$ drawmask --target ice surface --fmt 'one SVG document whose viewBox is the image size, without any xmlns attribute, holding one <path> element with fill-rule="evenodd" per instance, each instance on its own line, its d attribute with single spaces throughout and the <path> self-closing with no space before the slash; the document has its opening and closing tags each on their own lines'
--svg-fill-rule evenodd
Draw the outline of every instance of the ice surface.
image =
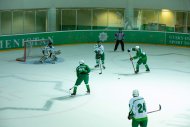
<svg viewBox="0 0 190 127">
<path fill-rule="evenodd" d="M 2 52 L 0 52 L 0 127 L 130 127 L 132 122 L 127 119 L 128 111 L 128 103 L 132 95 L 132 89 L 139 89 L 140 95 L 144 97 L 146 101 L 148 111 L 157 110 L 160 103 L 162 106 L 162 111 L 147 115 L 149 119 L 148 124 L 149 127 L 190 127 L 190 103 L 189 99 L 190 93 L 190 49 L 170 46 L 148 45 L 139 45 L 147 53 L 148 59 L 148 64 L 150 67 L 151 72 L 145 72 L 145 67 L 141 65 L 139 74 L 134 74 L 132 66 L 127 52 L 127 48 L 131 48 L 135 46 L 135 44 L 125 44 L 125 52 L 122 52 L 119 45 L 117 52 L 113 52 L 114 44 L 104 44 L 105 50 L 105 63 L 106 69 L 104 70 L 102 75 L 99 75 L 100 70 L 96 69 L 90 73 L 90 79 L 91 95 L 85 95 L 86 89 L 83 82 L 78 88 L 77 97 L 69 97 L 69 89 L 74 85 L 76 78 L 76 74 L 75 70 L 80 59 L 84 60 L 86 64 L 93 68 L 95 64 L 95 54 L 93 51 L 94 44 L 82 44 L 80 45 L 73 45 L 55 46 L 57 50 L 60 49 L 63 53 L 59 56 L 60 60 L 57 64 L 35 64 L 31 62 L 24 63 L 15 61 L 15 59 L 21 56 L 22 52 L 21 50 L 17 50 Z M 133 62 L 136 66 L 136 61 Z"/>
</svg>

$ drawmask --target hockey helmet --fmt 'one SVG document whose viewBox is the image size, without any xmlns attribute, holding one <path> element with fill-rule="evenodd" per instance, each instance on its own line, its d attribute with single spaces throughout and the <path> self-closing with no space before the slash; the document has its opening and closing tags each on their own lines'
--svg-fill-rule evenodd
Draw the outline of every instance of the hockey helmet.
<svg viewBox="0 0 190 127">
<path fill-rule="evenodd" d="M 137 49 L 141 48 L 139 46 L 135 46 L 135 49 L 139 50 Z"/>
<path fill-rule="evenodd" d="M 84 60 L 80 60 L 79 63 L 80 64 L 84 64 Z"/>
<path fill-rule="evenodd" d="M 54 43 L 50 42 L 49 41 L 48 46 L 52 46 L 52 44 Z"/>
<path fill-rule="evenodd" d="M 138 97 L 139 96 L 139 92 L 136 88 L 134 91 L 133 89 L 133 97 Z"/>
<path fill-rule="evenodd" d="M 101 41 L 97 41 L 97 45 L 100 46 L 101 46 L 102 41 L 101 43 Z"/>
</svg>

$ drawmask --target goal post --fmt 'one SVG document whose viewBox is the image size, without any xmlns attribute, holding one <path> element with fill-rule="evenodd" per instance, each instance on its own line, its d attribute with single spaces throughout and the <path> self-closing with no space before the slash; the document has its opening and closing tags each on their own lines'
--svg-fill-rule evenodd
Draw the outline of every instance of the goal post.
<svg viewBox="0 0 190 127">
<path fill-rule="evenodd" d="M 52 41 L 49 39 L 37 39 L 39 40 L 35 39 L 37 40 L 24 40 L 23 43 L 23 52 L 21 57 L 17 58 L 16 57 L 16 61 L 26 62 L 28 60 L 36 58 L 39 58 L 43 56 L 42 51 L 43 48 L 50 42 Z"/>
</svg>

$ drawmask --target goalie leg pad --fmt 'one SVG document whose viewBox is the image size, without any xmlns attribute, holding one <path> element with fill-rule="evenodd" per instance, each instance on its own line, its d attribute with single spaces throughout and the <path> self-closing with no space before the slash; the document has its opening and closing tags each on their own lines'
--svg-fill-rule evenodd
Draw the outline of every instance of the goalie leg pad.
<svg viewBox="0 0 190 127">
<path fill-rule="evenodd" d="M 47 58 L 47 56 L 45 55 L 41 57 L 40 62 L 44 63 Z"/>
<path fill-rule="evenodd" d="M 52 54 L 51 60 L 52 64 L 56 64 L 55 63 L 57 60 L 57 58 L 55 54 Z"/>
<path fill-rule="evenodd" d="M 45 59 L 48 59 L 48 56 L 46 55 L 42 56 L 42 58 L 40 60 L 41 63 L 43 63 L 47 60 Z"/>
</svg>

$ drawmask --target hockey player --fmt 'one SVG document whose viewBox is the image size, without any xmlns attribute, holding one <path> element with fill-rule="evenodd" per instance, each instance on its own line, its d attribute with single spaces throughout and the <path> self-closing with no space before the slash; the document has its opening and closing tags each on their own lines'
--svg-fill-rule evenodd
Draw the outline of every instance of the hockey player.
<svg viewBox="0 0 190 127">
<path fill-rule="evenodd" d="M 42 50 L 43 55 L 41 59 L 40 60 L 41 63 L 44 63 L 46 59 L 52 60 L 50 61 L 54 64 L 57 59 L 56 55 L 62 54 L 61 53 L 61 51 L 60 50 L 56 51 L 55 50 L 54 45 L 53 47 L 52 42 L 49 42 L 47 46 L 45 46 Z"/>
<path fill-rule="evenodd" d="M 137 59 L 138 57 L 138 61 L 137 61 L 135 73 L 138 73 L 139 71 L 139 66 L 143 63 L 146 69 L 146 71 L 150 71 L 150 70 L 147 64 L 147 57 L 146 53 L 142 51 L 142 49 L 138 46 L 134 47 L 136 48 L 128 49 L 128 51 L 129 53 L 132 49 L 132 51 L 136 51 L 136 56 L 130 58 L 131 62 L 133 59 Z"/>
<path fill-rule="evenodd" d="M 114 51 L 116 51 L 120 42 L 122 50 L 123 52 L 124 50 L 124 33 L 123 33 L 121 28 L 119 28 L 119 30 L 115 35 L 116 45 L 115 43 Z"/>
<path fill-rule="evenodd" d="M 147 127 L 148 119 L 147 115 L 146 104 L 144 98 L 139 96 L 139 91 L 136 89 L 134 89 L 132 94 L 133 98 L 130 99 L 129 104 L 129 110 L 128 119 L 131 120 L 132 118 L 132 127 L 138 127 L 140 124 L 140 127 Z"/>
<path fill-rule="evenodd" d="M 82 82 L 83 80 L 85 84 L 87 89 L 87 93 L 90 94 L 90 88 L 88 83 L 89 81 L 89 77 L 90 67 L 89 69 L 88 65 L 85 64 L 83 60 L 80 60 L 79 63 L 79 65 L 76 69 L 77 80 L 76 81 L 74 86 L 73 93 L 70 95 L 76 95 L 77 89 L 77 88 Z"/>
<path fill-rule="evenodd" d="M 95 68 L 99 67 L 100 61 L 102 64 L 103 69 L 105 69 L 104 62 L 105 58 L 104 47 L 101 43 L 101 41 L 98 41 L 96 45 L 94 47 L 95 56 L 96 62 Z"/>
<path fill-rule="evenodd" d="M 55 48 L 54 47 L 52 44 L 52 42 L 49 42 L 47 46 L 45 46 L 42 50 L 43 55 L 47 54 L 48 52 L 49 54 L 50 58 L 52 54 L 53 53 Z"/>
</svg>

